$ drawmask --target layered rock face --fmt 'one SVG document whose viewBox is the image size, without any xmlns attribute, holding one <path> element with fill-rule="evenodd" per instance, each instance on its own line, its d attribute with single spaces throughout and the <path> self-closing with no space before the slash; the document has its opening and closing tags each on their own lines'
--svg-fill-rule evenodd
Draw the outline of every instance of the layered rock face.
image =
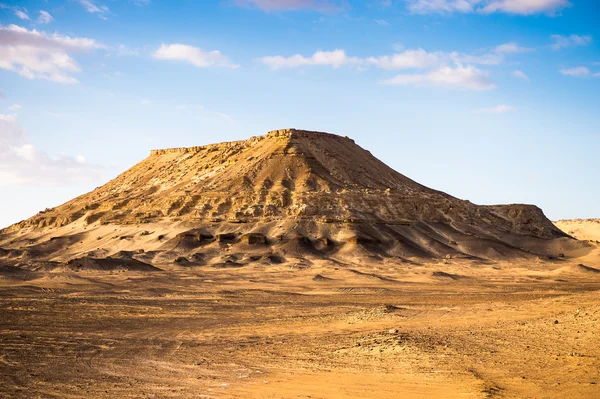
<svg viewBox="0 0 600 399">
<path fill-rule="evenodd" d="M 187 148 L 177 148 L 152 151 L 149 157 L 103 186 L 54 209 L 49 209 L 0 232 L 0 246 L 16 248 L 29 239 L 32 251 L 50 235 L 82 234 L 80 252 L 76 241 L 63 250 L 45 251 L 47 259 L 72 259 L 85 253 L 94 230 L 105 231 L 108 226 L 119 226 L 120 230 L 133 232 L 131 238 L 116 237 L 113 243 L 103 235 L 93 250 L 112 255 L 130 241 L 129 250 L 149 250 L 190 257 L 212 246 L 224 244 L 262 250 L 266 256 L 284 257 L 291 246 L 295 254 L 319 257 L 348 256 L 353 253 L 400 258 L 457 256 L 491 258 L 553 254 L 576 244 L 547 219 L 539 208 L 529 205 L 479 206 L 421 185 L 393 170 L 348 138 L 326 133 L 284 128 L 248 140 Z M 150 226 L 156 231 L 150 234 L 144 226 Z"/>
</svg>

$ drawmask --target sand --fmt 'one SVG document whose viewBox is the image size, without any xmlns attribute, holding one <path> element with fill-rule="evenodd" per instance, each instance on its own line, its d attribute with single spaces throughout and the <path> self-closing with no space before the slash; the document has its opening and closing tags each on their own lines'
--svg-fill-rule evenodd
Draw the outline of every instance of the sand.
<svg viewBox="0 0 600 399">
<path fill-rule="evenodd" d="M 568 234 L 580 240 L 589 240 L 595 243 L 600 243 L 600 219 L 573 219 L 569 220 L 562 220 L 555 222 L 556 226 Z"/>
<path fill-rule="evenodd" d="M 577 258 L 533 263 L 452 261 L 396 267 L 384 263 L 341 265 L 325 261 L 306 267 L 254 264 L 234 269 L 216 269 L 209 266 L 173 266 L 169 270 L 150 273 L 129 270 L 101 271 L 3 272 L 0 281 L 0 349 L 0 396 L 14 398 L 48 397 L 191 398 L 557 398 L 596 398 L 600 381 L 600 275 L 580 268 Z M 588 266 L 600 268 L 600 262 Z"/>
</svg>

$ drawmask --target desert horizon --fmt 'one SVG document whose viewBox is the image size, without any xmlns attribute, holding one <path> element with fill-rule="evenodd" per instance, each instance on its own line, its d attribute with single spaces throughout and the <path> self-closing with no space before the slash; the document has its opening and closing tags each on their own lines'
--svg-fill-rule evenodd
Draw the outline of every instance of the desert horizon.
<svg viewBox="0 0 600 399">
<path fill-rule="evenodd" d="M 0 398 L 221 399 L 535 399 L 600 398 L 600 247 L 598 95 L 600 91 L 600 7 L 592 0 L 217 0 L 213 1 L 103 0 L 18 0 L 0 3 Z"/>
</svg>

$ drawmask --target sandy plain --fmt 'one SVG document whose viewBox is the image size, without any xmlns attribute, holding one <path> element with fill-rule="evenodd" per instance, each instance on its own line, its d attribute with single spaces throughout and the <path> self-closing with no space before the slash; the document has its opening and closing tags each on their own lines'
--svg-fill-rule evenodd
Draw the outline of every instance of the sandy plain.
<svg viewBox="0 0 600 399">
<path fill-rule="evenodd" d="M 1 271 L 0 285 L 0 398 L 438 398 L 600 398 L 600 247 L 594 244 L 588 251 L 561 258 L 508 263 L 461 260 L 444 260 L 400 265 L 385 261 L 348 263 L 314 262 L 310 267 L 289 263 L 277 265 L 251 264 L 236 269 L 174 266 L 158 272 L 38 271 Z"/>
</svg>

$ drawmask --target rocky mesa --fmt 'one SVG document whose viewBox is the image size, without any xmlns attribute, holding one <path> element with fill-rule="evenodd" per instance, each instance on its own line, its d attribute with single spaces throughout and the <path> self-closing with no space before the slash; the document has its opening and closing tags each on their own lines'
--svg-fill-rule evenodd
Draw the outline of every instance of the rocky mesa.
<svg viewBox="0 0 600 399">
<path fill-rule="evenodd" d="M 248 140 L 185 148 L 154 150 L 150 156 L 105 185 L 53 209 L 47 209 L 28 219 L 0 231 L 0 259 L 4 264 L 24 265 L 73 262 L 78 259 L 110 259 L 111 266 L 119 258 L 124 263 L 138 261 L 151 265 L 210 265 L 214 267 L 240 267 L 250 262 L 283 262 L 293 259 L 309 262 L 313 259 L 395 259 L 402 263 L 417 258 L 447 258 L 498 259 L 559 256 L 585 245 L 556 228 L 535 205 L 480 206 L 424 186 L 393 170 L 349 138 L 326 133 L 283 128 Z"/>
</svg>

